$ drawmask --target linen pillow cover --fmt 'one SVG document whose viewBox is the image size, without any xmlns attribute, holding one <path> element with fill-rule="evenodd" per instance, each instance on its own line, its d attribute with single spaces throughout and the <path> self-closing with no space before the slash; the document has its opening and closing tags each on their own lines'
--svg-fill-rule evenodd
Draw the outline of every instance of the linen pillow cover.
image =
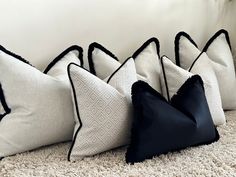
<svg viewBox="0 0 236 177">
<path fill-rule="evenodd" d="M 223 109 L 227 110 L 236 109 L 236 94 L 229 94 L 232 90 L 236 90 L 235 66 L 234 65 L 233 56 L 231 50 L 229 35 L 227 31 L 222 29 L 217 32 L 210 38 L 205 46 L 202 51 L 206 53 L 210 60 L 218 81 L 221 97 Z M 179 67 L 180 66 L 185 69 L 189 68 L 193 62 L 201 52 L 198 48 L 196 44 L 193 40 L 186 32 L 181 32 L 177 34 L 175 41 L 176 63 Z M 209 68 L 205 68 L 206 70 Z"/>
<path fill-rule="evenodd" d="M 68 73 L 72 88 L 72 95 L 74 99 L 75 120 L 76 124 L 74 130 L 74 136 L 71 147 L 68 154 L 68 159 L 73 161 L 78 160 L 84 157 L 94 155 L 121 146 L 129 144 L 130 132 L 130 123 L 132 119 L 131 88 L 132 84 L 137 81 L 135 65 L 133 59 L 129 58 L 115 71 L 109 76 L 103 80 L 100 79 L 88 71 L 73 63 L 68 66 Z"/>
<path fill-rule="evenodd" d="M 69 79 L 67 73 L 67 64 L 70 62 L 74 62 L 79 65 L 83 65 L 82 54 L 82 49 L 78 46 L 72 46 L 63 52 L 51 62 L 43 73 L 31 65 L 23 58 L 15 54 L 0 46 L 0 97 L 2 108 L 3 109 L 0 115 L 0 157 L 3 157 L 30 150 L 43 146 L 71 140 L 73 135 L 74 120 L 73 115 L 73 107 L 70 89 Z"/>
<path fill-rule="evenodd" d="M 161 69 L 159 57 L 160 47 L 158 39 L 154 38 L 151 38 L 145 42 L 140 48 L 136 50 L 132 56 L 133 60 L 134 58 L 137 74 L 137 78 L 146 82 L 147 82 L 154 88 L 158 91 L 161 92 L 160 80 L 160 75 Z M 91 73 L 92 73 L 102 79 L 106 78 L 108 76 L 118 68 L 121 64 L 116 56 L 111 52 L 101 45 L 97 43 L 93 43 L 89 45 L 88 53 L 88 57 L 89 65 Z"/>
<path fill-rule="evenodd" d="M 175 94 L 181 86 L 187 79 L 193 75 L 197 74 L 201 76 L 203 80 L 204 84 L 205 91 L 206 97 L 212 117 L 215 125 L 220 125 L 225 123 L 225 116 L 222 107 L 219 89 L 217 80 L 214 71 L 206 54 L 202 53 L 192 64 L 190 68 L 187 70 L 181 68 L 176 65 L 169 59 L 165 56 L 164 55 L 161 59 L 162 67 L 162 74 L 161 81 L 163 94 L 165 98 L 169 101 L 170 101 L 171 97 Z"/>
<path fill-rule="evenodd" d="M 131 143 L 127 149 L 126 158 L 126 162 L 129 163 L 141 162 L 145 160 L 161 154 L 182 149 L 187 147 L 211 143 L 219 139 L 219 135 L 213 123 L 204 92 L 204 89 L 202 80 L 199 75 L 195 75 L 190 78 L 181 86 L 176 95 L 172 96 L 170 103 L 162 96 L 145 82 L 139 81 L 133 84 L 132 89 L 132 98 L 134 113 L 134 120 L 132 128 Z"/>
</svg>

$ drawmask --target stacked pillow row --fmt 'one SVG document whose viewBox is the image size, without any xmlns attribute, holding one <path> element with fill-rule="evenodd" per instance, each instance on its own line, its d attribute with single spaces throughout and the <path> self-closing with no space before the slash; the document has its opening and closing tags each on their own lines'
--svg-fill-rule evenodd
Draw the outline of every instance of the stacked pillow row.
<svg viewBox="0 0 236 177">
<path fill-rule="evenodd" d="M 126 162 L 130 163 L 139 162 L 154 156 L 192 146 L 211 143 L 219 139 L 219 135 L 215 126 L 226 123 L 224 110 L 236 109 L 236 94 L 230 94 L 236 87 L 235 71 L 228 32 L 221 29 L 209 40 L 201 52 L 189 35 L 183 32 L 178 33 L 175 39 L 176 64 L 165 56 L 160 58 L 160 47 L 159 42 L 156 38 L 152 38 L 147 41 L 129 58 L 121 64 L 114 54 L 98 43 L 93 43 L 89 46 L 88 57 L 90 71 L 83 69 L 82 48 L 78 46 L 72 46 L 64 51 L 50 63 L 43 73 L 32 66 L 26 60 L 0 46 L 0 99 L 1 103 L 0 110 L 0 157 L 4 157 L 43 146 L 73 140 L 68 155 L 68 160 L 76 160 L 122 146 L 129 145 L 126 155 Z"/>
</svg>

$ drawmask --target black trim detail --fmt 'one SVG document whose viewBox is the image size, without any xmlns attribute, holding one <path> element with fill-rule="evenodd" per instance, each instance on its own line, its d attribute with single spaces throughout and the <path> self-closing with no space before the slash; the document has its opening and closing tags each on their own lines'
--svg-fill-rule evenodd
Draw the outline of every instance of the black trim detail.
<svg viewBox="0 0 236 177">
<path fill-rule="evenodd" d="M 173 95 L 171 99 L 171 102 L 175 102 L 175 99 L 178 99 L 175 97 L 178 97 L 178 95 L 182 95 L 184 93 L 190 88 L 191 88 L 191 87 L 197 80 L 200 84 L 204 92 L 205 88 L 204 90 L 204 84 L 202 78 L 198 75 L 194 75 L 192 76 L 186 80 L 184 84 L 180 87 L 176 93 L 176 94 Z"/>
<path fill-rule="evenodd" d="M 71 46 L 65 50 L 60 54 L 53 60 L 52 60 L 46 68 L 43 73 L 46 74 L 47 74 L 52 67 L 59 61 L 67 54 L 72 51 L 77 50 L 78 52 L 78 57 L 81 63 L 81 66 L 83 66 L 83 50 L 80 46 L 76 45 L 73 45 Z"/>
<path fill-rule="evenodd" d="M 82 127 L 82 125 L 83 125 L 81 120 L 80 118 L 78 105 L 77 101 L 76 92 L 72 79 L 71 80 L 70 69 L 71 65 L 74 65 L 79 67 L 82 68 L 87 71 L 87 70 L 80 66 L 74 63 L 70 63 L 67 67 L 67 71 L 70 83 L 71 83 L 72 93 L 73 91 L 73 97 L 75 105 L 75 107 L 77 115 L 78 120 L 80 124 L 80 125 L 76 131 L 73 137 L 71 146 L 70 147 L 67 158 L 69 162 L 70 160 L 71 153 L 75 143 L 77 136 L 77 135 L 79 131 Z"/>
<path fill-rule="evenodd" d="M 220 30 L 213 35 L 214 36 L 210 38 L 206 44 L 202 51 L 206 52 L 209 47 L 213 42 L 216 38 L 217 38 L 222 34 L 224 34 L 226 38 L 226 40 L 229 46 L 230 50 L 232 50 L 230 41 L 229 34 L 225 29 L 222 29 Z"/>
<path fill-rule="evenodd" d="M 89 69 L 92 74 L 96 75 L 95 67 L 93 62 L 92 55 L 94 49 L 97 48 L 99 49 L 111 57 L 117 61 L 119 61 L 117 57 L 111 52 L 105 48 L 105 47 L 100 44 L 96 42 L 94 42 L 90 44 L 88 48 L 88 57 Z"/>
<path fill-rule="evenodd" d="M 137 162 L 141 162 L 148 159 L 170 152 L 180 151 L 189 147 L 195 147 L 201 145 L 206 145 L 218 141 L 220 137 L 218 132 L 215 126 L 214 126 L 204 93 L 203 81 L 199 75 L 194 75 L 186 80 L 184 84 L 180 88 L 177 92 L 177 94 L 172 97 L 171 102 L 169 102 L 159 93 L 154 89 L 147 83 L 143 81 L 138 81 L 133 84 L 132 89 L 132 101 L 134 109 L 134 119 L 132 124 L 131 133 L 131 141 L 129 146 L 125 154 L 126 162 L 132 165 Z M 186 133 L 191 130 L 189 133 L 193 134 L 194 141 L 188 139 L 188 143 L 183 145 L 178 144 L 179 140 L 171 144 L 166 143 L 166 137 L 164 133 L 159 136 L 160 139 L 157 138 L 158 131 L 157 126 L 166 121 L 165 118 L 171 118 L 172 120 L 176 118 L 175 112 L 180 112 L 187 117 L 184 119 L 190 119 L 195 123 L 192 125 L 189 124 L 189 130 L 182 129 Z M 160 108 L 159 112 L 168 107 L 172 107 L 175 108 L 170 116 L 163 117 L 165 111 L 153 118 L 153 112 L 148 114 L 147 110 L 154 109 L 159 104 L 153 105 L 153 107 L 149 104 L 147 109 L 144 110 L 146 103 L 153 103 L 153 99 L 156 99 L 157 103 L 162 102 L 161 106 L 167 105 L 167 107 Z M 189 100 L 193 99 L 188 97 L 193 95 L 195 99 L 201 96 L 203 107 L 199 107 L 200 111 L 202 110 L 203 115 L 199 115 L 199 112 L 191 112 L 191 108 L 188 107 Z M 177 138 L 184 143 L 186 140 L 181 138 L 181 135 L 175 128 L 179 126 L 175 124 L 173 132 L 177 133 L 170 136 L 168 130 L 166 135 L 170 137 L 174 140 Z M 202 138 L 196 141 L 195 138 L 199 139 L 197 138 L 200 136 L 206 136 L 202 133 L 208 128 L 210 129 L 211 133 L 208 132 L 207 139 L 203 140 Z M 165 146 L 168 144 L 168 149 L 162 147 L 158 150 L 160 143 Z M 197 92 L 200 94 L 195 96 L 193 92 Z M 193 102 L 193 106 L 197 106 L 198 103 Z M 177 129 L 181 130 L 182 123 L 181 126 Z M 159 119 L 159 121 L 155 121 L 155 119 Z M 164 142 L 163 144 L 160 142 Z M 152 100 L 151 102 L 148 101 Z"/>
<path fill-rule="evenodd" d="M 33 67 L 34 67 L 31 63 L 22 57 L 8 50 L 2 46 L 0 44 L 0 50 L 9 55 L 27 64 Z"/>
<path fill-rule="evenodd" d="M 165 68 L 163 63 L 163 59 L 164 57 L 169 58 L 167 56 L 163 55 L 161 58 L 161 65 L 164 78 L 166 90 L 167 96 L 168 101 L 170 101 L 169 90 L 166 76 Z"/>
<path fill-rule="evenodd" d="M 2 106 L 5 111 L 5 113 L 4 114 L 0 114 L 0 120 L 1 122 L 2 118 L 11 112 L 11 110 L 8 106 L 6 102 L 4 94 L 1 83 L 0 84 L 0 99 Z"/>
<path fill-rule="evenodd" d="M 210 38 L 200 54 L 199 54 L 190 67 L 188 71 L 190 72 L 192 69 L 195 63 L 196 63 L 203 53 L 207 52 L 207 50 L 209 47 L 214 41 L 216 39 L 222 34 L 224 34 L 227 42 L 229 46 L 229 47 L 231 51 L 231 46 L 228 32 L 226 30 L 222 29 L 220 30 L 214 34 L 212 38 Z"/>
<path fill-rule="evenodd" d="M 143 92 L 141 91 L 146 90 L 163 101 L 167 103 L 169 103 L 169 101 L 157 91 L 150 86 L 147 82 L 139 80 L 140 81 L 136 81 L 132 86 L 131 93 L 131 95 L 134 95 L 140 92 L 140 91 Z"/>
<path fill-rule="evenodd" d="M 153 42 L 156 44 L 157 54 L 159 57 L 160 59 L 160 44 L 158 39 L 154 37 L 153 37 L 149 39 L 144 43 L 143 44 L 141 47 L 136 50 L 132 56 L 133 59 L 135 60 L 135 59 L 148 45 Z"/>
<path fill-rule="evenodd" d="M 225 29 L 221 29 L 215 33 L 207 42 L 201 53 L 199 55 L 194 61 L 189 70 L 189 72 L 192 68 L 194 64 L 197 60 L 202 54 L 202 53 L 207 52 L 207 51 L 209 47 L 214 41 L 216 39 L 222 34 L 224 34 L 227 42 L 231 51 L 232 51 L 229 35 L 229 34 Z M 196 48 L 198 48 L 197 44 L 194 41 L 187 33 L 183 32 L 180 32 L 176 35 L 175 40 L 175 55 L 176 65 L 180 66 L 181 68 L 181 64 L 179 56 L 179 42 L 181 37 L 183 36 L 187 38 Z"/>
<path fill-rule="evenodd" d="M 203 53 L 204 53 L 206 52 L 201 52 L 193 62 L 188 71 L 191 72 L 192 68 L 193 68 L 195 63 L 196 63 Z"/>
<path fill-rule="evenodd" d="M 182 31 L 180 32 L 176 35 L 174 43 L 175 43 L 175 55 L 176 65 L 181 67 L 179 53 L 179 42 L 181 38 L 181 37 L 185 37 L 186 38 L 197 48 L 199 47 L 197 45 L 192 38 L 191 39 L 190 35 L 185 32 Z"/>
<path fill-rule="evenodd" d="M 83 125 L 82 122 L 82 121 L 79 114 L 79 109 L 77 101 L 76 92 L 72 79 L 70 73 L 70 66 L 73 65 L 74 65 L 83 69 L 91 74 L 92 73 L 88 70 L 74 63 L 70 63 L 67 67 L 67 71 L 70 83 L 71 83 L 71 86 L 73 94 L 74 104 L 75 104 L 77 117 L 80 124 L 80 125 L 76 131 L 73 138 L 71 146 L 69 150 L 67 158 L 69 162 L 70 160 L 71 153 L 73 148 L 78 134 Z M 126 62 L 130 59 L 132 58 L 128 58 L 117 70 L 112 73 L 112 74 L 109 78 L 107 82 L 107 84 L 108 84 L 112 77 L 118 72 L 120 68 L 122 68 Z"/>
<path fill-rule="evenodd" d="M 173 95 L 171 99 L 171 103 L 174 103 L 179 102 L 177 101 L 179 96 L 185 94 L 187 90 L 191 89 L 192 85 L 196 83 L 198 81 L 200 85 L 201 86 L 203 91 L 205 92 L 204 86 L 202 78 L 198 75 L 194 75 L 192 76 L 186 80 L 184 84 L 180 87 L 176 93 L 176 94 Z M 183 113 L 189 117 L 192 121 L 196 123 L 196 120 L 191 115 L 191 114 L 183 109 L 180 109 Z M 176 104 L 172 104 L 174 105 Z"/>
<path fill-rule="evenodd" d="M 163 55 L 161 58 L 161 62 L 162 70 L 164 78 L 166 90 L 167 96 L 167 100 L 170 102 L 172 98 L 170 98 L 168 84 L 166 76 L 165 68 L 163 62 L 163 58 L 165 57 L 169 59 L 167 56 Z M 192 69 L 194 65 L 204 52 L 201 52 L 198 56 L 194 61 L 188 71 L 189 72 L 191 72 L 191 68 Z"/>
<path fill-rule="evenodd" d="M 107 81 L 108 85 L 109 83 L 112 78 L 124 65 L 131 59 L 133 58 L 130 57 L 128 58 L 115 70 L 110 76 Z"/>
<path fill-rule="evenodd" d="M 117 57 L 110 51 L 100 44 L 96 42 L 94 42 L 90 44 L 88 48 L 88 57 L 89 69 L 92 74 L 96 75 L 96 71 L 95 68 L 93 61 L 92 54 L 94 49 L 97 48 L 99 49 L 117 61 L 119 61 Z M 152 37 L 142 44 L 142 46 L 137 49 L 132 56 L 133 59 L 135 60 L 135 59 L 149 44 L 153 42 L 156 44 L 157 54 L 159 57 L 160 59 L 160 44 L 158 39 L 154 37 Z"/>
</svg>

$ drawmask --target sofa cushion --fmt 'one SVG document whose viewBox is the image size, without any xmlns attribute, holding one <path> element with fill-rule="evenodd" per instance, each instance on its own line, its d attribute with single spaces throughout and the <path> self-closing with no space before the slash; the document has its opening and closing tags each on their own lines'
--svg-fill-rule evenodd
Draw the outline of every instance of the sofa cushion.
<svg viewBox="0 0 236 177">
<path fill-rule="evenodd" d="M 181 68 L 176 65 L 165 56 L 164 55 L 161 59 L 162 67 L 162 74 L 161 78 L 162 88 L 163 94 L 168 101 L 170 101 L 172 96 L 177 93 L 178 90 L 185 81 L 190 77 L 195 74 L 197 74 L 201 76 L 203 80 L 204 84 L 205 91 L 206 97 L 212 117 L 215 124 L 216 125 L 220 125 L 225 123 L 225 116 L 222 107 L 219 89 L 217 80 L 214 71 L 206 54 L 202 53 L 195 62 L 193 62 L 190 69 L 186 70 Z"/>
<path fill-rule="evenodd" d="M 146 83 L 142 81 L 135 82 L 132 88 L 132 100 L 134 108 L 134 120 L 132 130 L 131 144 L 128 148 L 126 155 L 126 162 L 131 163 L 139 162 L 167 152 L 174 151 L 193 146 L 212 143 L 220 138 L 216 128 L 214 126 L 208 106 L 205 96 L 202 78 L 197 75 L 195 75 L 190 78 L 181 86 L 176 95 L 172 96 L 170 103 L 161 95 Z"/>
<path fill-rule="evenodd" d="M 72 46 L 63 52 L 50 63 L 44 73 L 32 66 L 23 58 L 15 54 L 0 46 L 0 97 L 1 103 L 4 113 L 1 112 L 0 117 L 0 157 L 3 157 L 30 150 L 43 146 L 71 140 L 73 135 L 74 120 L 73 115 L 73 106 L 71 97 L 69 80 L 66 71 L 68 62 L 74 62 L 81 66 L 82 62 L 82 49 L 78 46 Z"/>
<path fill-rule="evenodd" d="M 137 82 L 135 66 L 133 59 L 129 58 L 114 72 L 106 78 L 102 80 L 92 74 L 88 71 L 73 63 L 68 66 L 68 72 L 72 88 L 72 93 L 74 102 L 75 118 L 76 124 L 74 128 L 74 136 L 71 147 L 68 154 L 68 159 L 73 161 L 78 160 L 84 157 L 93 155 L 115 148 L 129 144 L 130 132 L 130 126 L 132 118 L 131 91 L 131 86 L 136 80 Z"/>
<path fill-rule="evenodd" d="M 187 33 L 183 32 L 178 33 L 175 40 L 176 64 L 180 66 L 185 69 L 189 68 L 196 58 L 203 52 L 205 52 L 209 58 L 211 62 L 211 66 L 212 66 L 215 72 L 218 81 L 222 102 L 223 107 L 225 110 L 236 109 L 236 94 L 229 94 L 232 90 L 236 90 L 236 84 L 235 69 L 234 65 L 233 56 L 231 52 L 231 48 L 229 36 L 228 32 L 222 29 L 216 33 L 210 38 L 205 46 L 201 52 L 198 48 L 196 44 L 193 40 Z M 205 68 L 206 70 L 209 68 Z"/>
<path fill-rule="evenodd" d="M 160 47 L 159 41 L 155 38 L 151 38 L 145 42 L 141 47 L 136 50 L 132 56 L 133 60 L 134 58 L 137 74 L 137 78 L 146 82 L 147 82 L 154 88 L 158 91 L 161 92 L 160 80 L 160 75 L 161 69 L 159 57 Z M 88 57 L 89 65 L 91 73 L 96 74 L 99 78 L 103 79 L 105 78 L 117 69 L 121 64 L 118 59 L 115 55 L 100 44 L 96 43 L 92 43 L 89 47 L 88 52 Z"/>
</svg>

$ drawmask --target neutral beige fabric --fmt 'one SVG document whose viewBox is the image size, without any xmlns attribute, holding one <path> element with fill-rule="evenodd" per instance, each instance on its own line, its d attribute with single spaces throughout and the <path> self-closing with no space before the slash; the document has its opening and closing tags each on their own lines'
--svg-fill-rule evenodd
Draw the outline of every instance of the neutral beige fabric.
<svg viewBox="0 0 236 177">
<path fill-rule="evenodd" d="M 56 145 L 44 148 L 31 152 L 21 154 L 3 159 L 0 163 L 0 177 L 43 176 L 65 176 L 69 177 L 74 176 L 89 176 L 93 177 L 102 176 L 107 176 L 111 177 L 116 176 L 128 177 L 145 176 L 176 176 L 180 177 L 191 176 L 228 176 L 226 177 L 236 176 L 236 111 L 231 112 L 226 112 L 227 120 L 227 124 L 219 127 L 218 128 L 221 138 L 218 142 L 207 146 L 196 147 L 181 151 L 181 153 L 170 153 L 167 155 L 163 155 L 147 161 L 133 165 L 127 165 L 124 160 L 125 148 L 111 151 L 73 163 L 66 160 L 67 152 L 69 147 L 69 143 Z"/>
</svg>

